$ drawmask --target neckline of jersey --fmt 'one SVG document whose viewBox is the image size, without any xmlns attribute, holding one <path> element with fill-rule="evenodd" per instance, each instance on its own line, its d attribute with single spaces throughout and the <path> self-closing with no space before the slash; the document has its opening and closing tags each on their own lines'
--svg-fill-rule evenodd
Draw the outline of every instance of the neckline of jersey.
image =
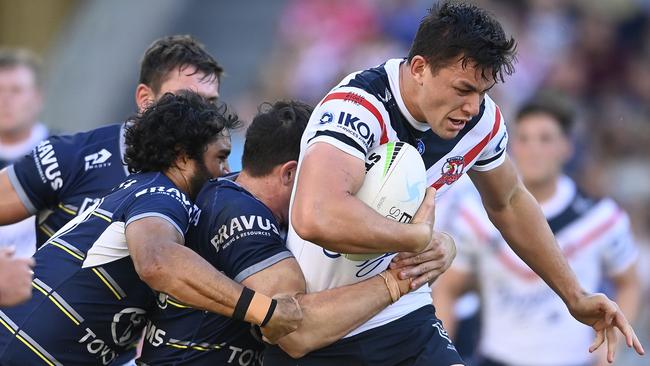
<svg viewBox="0 0 650 366">
<path fill-rule="evenodd" d="M 566 208 L 572 202 L 577 190 L 575 183 L 566 175 L 563 175 L 558 178 L 556 185 L 556 190 L 553 196 L 549 199 L 543 202 L 540 202 L 540 206 L 546 218 L 549 219 L 554 217 L 563 212 Z"/>
<path fill-rule="evenodd" d="M 404 59 L 391 59 L 386 62 L 384 67 L 388 77 L 390 87 L 393 92 L 393 96 L 401 113 L 402 113 L 411 126 L 417 130 L 424 132 L 430 129 L 430 127 L 427 123 L 423 123 L 416 120 L 408 110 L 401 95 L 399 76 L 400 65 L 406 60 Z"/>
</svg>

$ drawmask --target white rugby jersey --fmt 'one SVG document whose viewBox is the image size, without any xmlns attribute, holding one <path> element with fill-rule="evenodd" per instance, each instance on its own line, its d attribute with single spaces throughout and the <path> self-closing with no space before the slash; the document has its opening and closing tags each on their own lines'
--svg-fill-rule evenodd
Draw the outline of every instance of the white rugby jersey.
<svg viewBox="0 0 650 366">
<path fill-rule="evenodd" d="M 325 96 L 312 113 L 301 143 L 301 158 L 309 146 L 317 142 L 325 142 L 349 154 L 365 161 L 368 151 L 374 147 L 392 141 L 402 141 L 412 144 L 422 155 L 426 167 L 429 184 L 438 189 L 438 195 L 444 192 L 468 169 L 487 171 L 498 166 L 504 161 L 507 138 L 505 124 L 496 105 L 487 95 L 480 108 L 480 113 L 466 124 L 455 139 L 444 140 L 432 132 L 427 124 L 416 121 L 406 108 L 399 91 L 399 69 L 402 59 L 393 59 L 378 67 L 351 74 Z M 395 253 L 388 253 L 376 259 L 365 261 L 351 261 L 334 252 L 330 252 L 315 244 L 301 239 L 290 224 L 287 240 L 287 245 L 298 261 L 305 276 L 308 292 L 314 292 L 359 282 L 375 275 L 386 269 Z M 431 303 L 430 287 L 423 287 L 403 297 L 347 336 L 380 326 Z"/>
<path fill-rule="evenodd" d="M 494 360 L 513 365 L 568 365 L 589 364 L 591 357 L 588 350 L 594 335 L 590 327 L 583 325 L 573 318 L 562 301 L 510 248 L 490 221 L 481 203 L 480 196 L 470 183 L 466 185 L 461 181 L 458 185 L 467 188 L 456 190 L 445 197 L 457 205 L 448 211 L 453 217 L 444 228 L 455 237 L 458 252 L 452 268 L 475 274 L 479 282 L 482 299 L 482 332 L 479 347 L 481 354 Z M 570 178 L 562 177 L 552 198 L 542 203 L 541 207 L 558 242 L 570 265 L 584 289 L 590 292 L 598 291 L 604 277 L 614 276 L 628 269 L 636 260 L 637 252 L 630 229 L 628 217 L 616 203 L 610 199 L 594 200 L 581 193 Z"/>
</svg>

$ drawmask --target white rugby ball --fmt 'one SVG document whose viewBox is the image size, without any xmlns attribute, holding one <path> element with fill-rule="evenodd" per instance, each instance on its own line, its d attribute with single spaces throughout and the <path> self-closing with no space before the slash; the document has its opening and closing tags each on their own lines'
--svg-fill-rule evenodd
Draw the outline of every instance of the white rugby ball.
<svg viewBox="0 0 650 366">
<path fill-rule="evenodd" d="M 409 222 L 423 201 L 427 183 L 426 169 L 423 160 L 415 147 L 403 142 L 390 142 L 371 149 L 366 159 L 366 173 L 364 182 L 355 196 L 377 211 L 381 215 L 391 219 L 405 223 Z M 342 254 L 345 258 L 355 261 L 362 261 L 372 259 L 384 254 L 382 253 L 374 254 Z"/>
</svg>

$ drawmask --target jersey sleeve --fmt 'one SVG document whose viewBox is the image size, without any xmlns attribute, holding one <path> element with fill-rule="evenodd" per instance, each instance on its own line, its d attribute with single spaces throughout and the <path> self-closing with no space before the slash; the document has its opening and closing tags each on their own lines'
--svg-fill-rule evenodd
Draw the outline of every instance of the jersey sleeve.
<svg viewBox="0 0 650 366">
<path fill-rule="evenodd" d="M 614 228 L 615 232 L 602 250 L 602 259 L 605 272 L 608 276 L 615 276 L 625 271 L 637 260 L 638 252 L 631 229 L 629 218 L 626 214 L 622 213 L 619 221 Z"/>
<path fill-rule="evenodd" d="M 292 256 L 291 252 L 287 249 L 281 236 L 275 219 L 267 210 L 259 205 L 247 205 L 242 202 L 236 210 L 228 210 L 211 218 L 209 224 L 210 240 L 206 240 L 199 244 L 201 255 L 210 263 L 235 281 L 240 282 L 250 276 Z M 202 224 L 198 229 L 205 228 Z"/>
<path fill-rule="evenodd" d="M 347 153 L 365 161 L 366 156 L 368 151 L 379 144 L 387 142 L 385 124 L 389 119 L 382 104 L 372 95 L 358 88 L 350 87 L 341 87 L 333 90 L 324 98 L 311 115 L 305 134 L 307 147 L 317 142 L 326 142 Z"/>
<path fill-rule="evenodd" d="M 127 226 L 131 223 L 140 219 L 148 217 L 158 217 L 168 222 L 184 237 L 189 226 L 190 218 L 190 211 L 192 204 L 188 202 L 184 202 L 184 198 L 176 194 L 176 190 L 166 191 L 156 190 L 152 192 L 150 189 L 146 188 L 142 190 L 135 192 L 133 199 L 124 212 L 125 226 Z"/>
<path fill-rule="evenodd" d="M 19 197 L 29 212 L 33 214 L 41 210 L 55 206 L 60 200 L 67 188 L 73 185 L 75 163 L 76 164 L 78 160 L 76 156 L 78 147 L 73 136 L 53 136 L 39 143 L 31 152 L 8 167 L 8 177 Z"/>
<path fill-rule="evenodd" d="M 486 96 L 485 102 L 486 104 L 486 110 L 483 118 L 487 118 L 494 123 L 492 137 L 479 155 L 477 160 L 471 169 L 478 171 L 489 171 L 499 166 L 505 161 L 506 155 L 506 150 L 508 139 L 508 135 L 504 119 L 497 105 L 490 99 Z"/>
</svg>

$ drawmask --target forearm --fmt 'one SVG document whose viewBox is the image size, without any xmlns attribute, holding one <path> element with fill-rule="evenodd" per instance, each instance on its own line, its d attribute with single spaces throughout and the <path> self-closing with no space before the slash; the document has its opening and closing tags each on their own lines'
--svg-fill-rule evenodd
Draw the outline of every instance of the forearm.
<svg viewBox="0 0 650 366">
<path fill-rule="evenodd" d="M 165 293 L 192 307 L 231 317 L 243 289 L 241 285 L 231 280 L 217 270 L 192 250 L 176 243 L 172 243 L 168 245 L 161 245 L 161 250 L 157 253 L 156 266 L 160 270 L 142 279 L 155 290 Z M 252 318 L 256 315 L 252 313 L 247 313 L 245 320 L 251 323 L 259 325 L 263 319 Z"/>
<path fill-rule="evenodd" d="M 333 192 L 322 195 L 326 199 L 310 198 L 314 205 L 309 210 L 305 207 L 295 206 L 293 214 L 294 226 L 301 237 L 317 243 L 325 249 L 337 252 L 353 254 L 406 251 L 413 252 L 422 250 L 428 242 L 426 228 L 402 223 L 384 217 L 348 192 Z M 300 230 L 302 226 L 306 230 Z"/>
<path fill-rule="evenodd" d="M 391 298 L 383 278 L 376 276 L 365 281 L 352 285 L 332 289 L 316 293 L 306 294 L 298 296 L 299 303 L 303 311 L 303 321 L 301 326 L 294 332 L 281 339 L 279 343 L 280 347 L 293 357 L 300 357 L 309 352 L 326 346 L 338 340 L 367 321 L 386 307 L 391 303 Z"/>
<path fill-rule="evenodd" d="M 536 201 L 529 192 L 521 186 L 516 188 L 507 204 L 497 210 L 486 207 L 491 220 L 499 230 L 510 246 L 520 258 L 548 284 L 562 299 L 568 305 L 572 304 L 584 292 L 556 242 L 552 232 Z"/>
</svg>

